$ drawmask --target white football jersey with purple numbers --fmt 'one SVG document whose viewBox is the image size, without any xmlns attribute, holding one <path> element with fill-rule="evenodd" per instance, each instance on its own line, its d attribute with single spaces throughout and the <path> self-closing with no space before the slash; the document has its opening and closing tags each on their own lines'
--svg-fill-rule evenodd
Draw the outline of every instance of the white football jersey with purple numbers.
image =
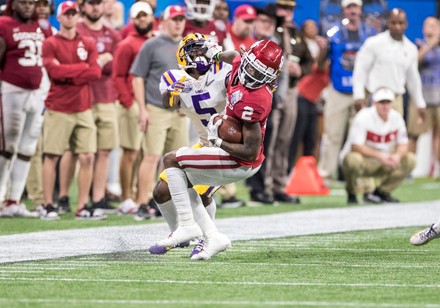
<svg viewBox="0 0 440 308">
<path fill-rule="evenodd" d="M 206 127 L 211 116 L 216 113 L 223 113 L 226 105 L 226 89 L 232 66 L 223 62 L 215 62 L 207 73 L 201 76 L 197 80 L 192 77 L 184 70 L 169 70 L 162 75 L 160 85 L 160 90 L 162 94 L 167 91 L 167 87 L 185 76 L 186 78 L 184 82 L 185 87 L 180 94 L 180 106 L 185 114 L 190 118 L 196 129 L 200 137 L 200 141 L 204 146 L 208 145 L 207 136 L 207 131 Z"/>
</svg>

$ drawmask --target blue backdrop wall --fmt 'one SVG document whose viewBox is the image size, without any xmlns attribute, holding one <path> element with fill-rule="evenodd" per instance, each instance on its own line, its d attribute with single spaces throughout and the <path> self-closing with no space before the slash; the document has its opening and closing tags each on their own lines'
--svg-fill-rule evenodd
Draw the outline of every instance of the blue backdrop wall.
<svg viewBox="0 0 440 308">
<path fill-rule="evenodd" d="M 421 37 L 423 20 L 428 16 L 436 16 L 437 12 L 437 0 L 387 0 L 389 10 L 390 9 L 398 7 L 403 9 L 407 12 L 409 24 L 407 35 L 411 40 Z M 300 26 L 304 20 L 311 19 L 319 21 L 320 15 L 320 4 L 330 0 L 297 0 L 297 6 L 295 10 L 294 20 Z M 256 6 L 263 6 L 272 1 L 254 1 L 250 0 L 246 1 L 232 0 L 227 0 L 231 8 L 232 13 L 237 6 L 243 4 L 250 4 Z M 158 0 L 156 15 L 159 16 L 166 7 L 171 4 L 178 4 L 183 5 L 183 0 Z M 124 3 L 125 7 L 125 20 L 128 21 L 128 12 L 133 0 L 118 0 Z M 51 21 L 54 26 L 59 27 L 55 17 L 51 17 Z M 62 1 L 57 0 L 56 5 Z"/>
</svg>

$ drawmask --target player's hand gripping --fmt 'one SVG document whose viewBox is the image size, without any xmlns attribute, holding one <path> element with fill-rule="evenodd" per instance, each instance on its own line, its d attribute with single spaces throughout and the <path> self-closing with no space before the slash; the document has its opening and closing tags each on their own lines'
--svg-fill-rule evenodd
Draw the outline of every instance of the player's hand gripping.
<svg viewBox="0 0 440 308">
<path fill-rule="evenodd" d="M 218 61 L 218 55 L 221 51 L 222 53 L 222 47 L 218 45 L 219 44 L 211 40 L 206 40 L 203 47 L 206 49 L 205 55 L 209 60 L 210 58 L 211 62 Z"/>
<path fill-rule="evenodd" d="M 214 123 L 214 119 L 220 114 L 215 113 L 217 114 L 212 115 L 208 123 L 207 130 L 208 128 L 208 139 L 210 146 L 214 146 L 220 148 L 223 141 L 219 136 L 218 133 L 218 129 L 221 124 L 222 124 L 222 120 L 221 119 L 217 120 L 218 121 Z"/>
<path fill-rule="evenodd" d="M 171 109 L 174 105 L 175 99 L 175 97 L 180 95 L 180 93 L 184 90 L 185 86 L 185 85 L 184 81 L 186 80 L 186 76 L 183 76 L 181 79 L 168 86 L 167 90 L 169 93 L 170 94 L 169 99 L 169 105 Z"/>
</svg>

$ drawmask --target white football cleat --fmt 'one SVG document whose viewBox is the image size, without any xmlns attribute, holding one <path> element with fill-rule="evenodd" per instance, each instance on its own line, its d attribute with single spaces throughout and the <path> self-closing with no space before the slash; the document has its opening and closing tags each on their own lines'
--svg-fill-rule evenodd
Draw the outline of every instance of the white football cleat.
<svg viewBox="0 0 440 308">
<path fill-rule="evenodd" d="M 168 238 L 165 239 L 158 242 L 157 245 L 162 247 L 175 246 L 179 244 L 180 243 L 187 242 L 196 238 L 201 238 L 203 234 L 198 224 L 195 223 L 189 226 L 179 226 L 174 232 L 170 234 Z"/>
<path fill-rule="evenodd" d="M 210 236 L 205 238 L 205 242 L 203 248 L 199 253 L 195 254 L 190 258 L 193 260 L 205 260 L 209 259 L 213 257 L 219 253 L 226 250 L 232 246 L 231 242 L 227 236 L 219 232 L 216 232 Z"/>
<path fill-rule="evenodd" d="M 431 240 L 440 237 L 440 233 L 437 233 L 434 229 L 434 225 L 433 223 L 430 227 L 420 231 L 414 234 L 410 239 L 410 243 L 417 246 L 425 244 Z"/>
<path fill-rule="evenodd" d="M 29 211 L 23 203 L 21 203 L 15 202 L 17 203 L 12 203 L 8 205 L 4 206 L 0 212 L 0 216 L 5 217 L 27 217 L 34 218 L 39 217 L 39 216 L 38 212 L 33 212 Z"/>
</svg>

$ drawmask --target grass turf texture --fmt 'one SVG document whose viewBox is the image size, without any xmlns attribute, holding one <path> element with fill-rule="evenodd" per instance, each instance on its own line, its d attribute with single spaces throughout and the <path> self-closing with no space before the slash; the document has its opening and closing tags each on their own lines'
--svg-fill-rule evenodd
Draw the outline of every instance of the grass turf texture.
<svg viewBox="0 0 440 308">
<path fill-rule="evenodd" d="M 43 221 L 39 219 L 31 218 L 0 218 L 0 235 L 23 233 L 38 231 L 58 230 L 96 227 L 105 226 L 118 226 L 163 222 L 163 220 L 155 220 L 139 222 L 135 221 L 132 216 L 118 216 L 113 214 L 109 214 L 107 219 L 100 221 L 78 221 L 74 220 L 74 213 L 70 213 L 61 215 L 61 220 L 55 221 Z M 233 209 L 218 209 L 216 217 L 220 218 L 240 216 L 265 215 L 287 212 L 326 208 L 347 207 L 344 187 L 340 184 L 331 187 L 333 195 L 325 196 L 301 197 L 301 204 L 295 205 L 285 203 L 281 203 L 277 206 L 244 207 Z M 411 202 L 435 200 L 440 199 L 440 182 L 432 179 L 424 178 L 417 179 L 412 182 L 405 182 L 392 194 L 404 202 Z M 238 197 L 248 201 L 249 195 L 247 189 L 243 184 L 238 183 Z M 72 186 L 71 203 L 75 211 L 76 203 L 76 186 Z M 358 196 L 360 202 L 362 196 Z"/>
<path fill-rule="evenodd" d="M 393 229 L 295 237 L 266 240 L 233 242 L 233 248 L 211 260 L 202 262 L 192 261 L 188 258 L 191 248 L 173 250 L 163 256 L 155 256 L 143 251 L 56 259 L 47 261 L 0 264 L 0 305 L 4 307 L 64 307 L 68 306 L 85 307 L 115 307 L 128 306 L 221 307 L 227 306 L 266 307 L 270 306 L 319 307 L 440 307 L 438 293 L 440 285 L 435 278 L 440 274 L 438 259 L 440 251 L 440 240 L 434 241 L 426 246 L 414 247 L 408 243 L 408 236 L 418 228 Z"/>
</svg>

